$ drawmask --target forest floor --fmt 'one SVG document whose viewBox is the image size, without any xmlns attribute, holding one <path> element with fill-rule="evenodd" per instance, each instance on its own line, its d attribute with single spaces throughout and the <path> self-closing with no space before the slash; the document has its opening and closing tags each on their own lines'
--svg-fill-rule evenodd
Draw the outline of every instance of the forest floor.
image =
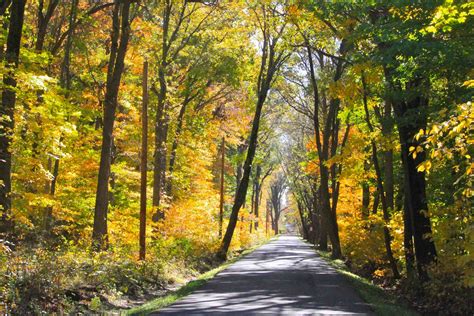
<svg viewBox="0 0 474 316">
<path fill-rule="evenodd" d="M 233 264 L 214 278 L 185 298 L 160 311 L 160 314 L 221 313 L 252 314 L 261 312 L 275 314 L 314 314 L 374 314 L 374 309 L 360 297 L 356 290 L 346 278 L 317 254 L 310 245 L 302 241 L 299 237 L 286 235 L 280 237 L 265 245 Z"/>
</svg>

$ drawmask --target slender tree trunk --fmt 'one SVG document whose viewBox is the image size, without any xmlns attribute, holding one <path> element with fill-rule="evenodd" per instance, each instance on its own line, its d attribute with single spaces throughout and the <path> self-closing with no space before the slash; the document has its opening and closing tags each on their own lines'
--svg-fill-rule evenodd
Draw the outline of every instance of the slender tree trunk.
<svg viewBox="0 0 474 316">
<path fill-rule="evenodd" d="M 243 169 L 243 176 L 239 184 L 228 226 L 220 249 L 218 255 L 221 259 L 225 259 L 229 248 L 234 230 L 237 223 L 239 211 L 245 200 L 250 176 L 251 168 L 257 145 L 257 139 L 262 109 L 267 95 L 268 89 L 260 94 L 253 121 L 252 131 L 250 137 L 247 155 Z"/>
<path fill-rule="evenodd" d="M 297 199 L 297 204 L 298 212 L 300 217 L 302 228 L 302 234 L 303 239 L 307 240 L 309 239 L 309 235 L 307 226 L 304 214 L 304 209 L 302 204 L 300 200 Z"/>
<path fill-rule="evenodd" d="M 261 25 L 263 36 L 262 54 L 261 58 L 260 69 L 257 81 L 256 90 L 256 94 L 258 97 L 249 140 L 246 159 L 244 163 L 242 180 L 240 181 L 229 221 L 229 223 L 220 248 L 217 254 L 217 258 L 226 259 L 227 255 L 238 218 L 238 214 L 242 206 L 245 202 L 247 193 L 252 165 L 256 150 L 262 110 L 275 75 L 279 70 L 286 56 L 283 52 L 276 52 L 276 46 L 285 28 L 286 24 L 282 25 L 276 36 L 272 37 L 268 28 L 268 23 L 266 16 Z M 267 11 L 265 5 L 263 5 L 263 10 Z"/>
<path fill-rule="evenodd" d="M 142 90 L 143 88 L 142 109 L 142 135 L 141 158 L 140 170 L 141 172 L 140 195 L 140 226 L 139 239 L 140 251 L 139 256 L 140 260 L 145 260 L 146 254 L 146 229 L 147 187 L 148 143 L 148 63 L 146 60 L 143 66 L 143 83 Z"/>
<path fill-rule="evenodd" d="M 404 227 L 404 251 L 405 259 L 406 263 L 407 275 L 409 279 L 413 279 L 416 273 L 415 268 L 415 257 L 413 239 L 413 230 L 414 232 L 413 223 L 413 218 L 410 212 L 405 211 L 409 209 L 408 201 L 405 197 L 404 202 L 404 211 L 403 215 Z M 406 187 L 408 186 L 405 182 L 404 186 Z M 406 181 L 406 179 L 403 180 Z"/>
<path fill-rule="evenodd" d="M 313 124 L 318 152 L 320 175 L 320 191 L 322 222 L 321 226 L 324 226 L 331 242 L 332 248 L 332 258 L 339 258 L 342 256 L 338 231 L 337 220 L 331 206 L 331 197 L 329 191 L 329 169 L 325 163 L 329 158 L 329 144 L 334 123 L 336 119 L 340 103 L 339 99 L 332 99 L 329 103 L 329 109 L 323 131 L 321 141 L 319 115 L 319 105 L 320 107 L 318 87 L 315 72 L 311 47 L 307 44 L 308 58 L 310 69 L 310 77 L 313 90 L 314 105 Z M 340 60 L 337 65 L 334 80 L 335 83 L 341 78 L 342 74 L 343 66 Z M 340 49 L 341 52 L 345 51 L 343 40 Z"/>
<path fill-rule="evenodd" d="M 372 208 L 372 214 L 377 214 L 378 209 L 380 202 L 380 194 L 379 190 L 377 190 L 374 192 L 374 196 Z"/>
<path fill-rule="evenodd" d="M 68 91 L 71 89 L 71 82 L 70 65 L 72 45 L 73 45 L 74 25 L 76 20 L 78 3 L 79 0 L 71 0 L 71 6 L 69 20 L 69 26 L 67 34 L 66 43 L 65 47 L 63 60 L 61 64 L 60 81 L 60 86 Z M 59 173 L 59 169 L 60 161 L 59 157 L 54 157 L 54 163 L 51 182 L 48 185 L 48 189 L 47 191 L 53 198 L 55 194 L 57 180 Z M 53 209 L 51 205 L 46 208 L 45 228 L 46 232 L 49 232 L 51 228 L 51 224 L 53 220 Z M 48 170 L 52 169 L 51 168 L 51 158 L 48 159 Z M 63 138 L 61 135 L 60 142 L 62 142 Z M 41 48 L 42 50 L 42 46 L 36 48 Z"/>
<path fill-rule="evenodd" d="M 253 215 L 254 213 L 255 194 L 256 187 L 255 186 L 255 180 L 252 185 L 252 188 L 251 203 L 249 215 Z M 253 229 L 253 221 L 251 217 L 249 219 L 249 230 L 250 234 L 252 233 Z"/>
<path fill-rule="evenodd" d="M 255 181 L 255 200 L 254 204 L 255 226 L 255 230 L 258 230 L 259 220 L 259 214 L 260 194 L 260 189 L 261 191 L 260 185 L 261 167 L 259 164 L 256 168 Z"/>
<path fill-rule="evenodd" d="M 279 233 L 279 220 L 280 214 L 275 209 L 274 212 L 275 210 L 274 221 L 274 229 L 275 235 L 278 235 Z"/>
<path fill-rule="evenodd" d="M 111 162 L 113 130 L 119 90 L 130 33 L 130 25 L 129 16 L 131 1 L 127 0 L 123 1 L 115 0 L 115 4 L 113 12 L 113 28 L 111 38 L 111 49 L 108 68 L 106 90 L 104 102 L 105 107 L 104 112 L 104 120 L 102 136 L 102 144 L 96 199 L 93 230 L 93 247 L 97 250 L 107 249 L 108 239 L 107 220 L 109 193 L 108 187 L 109 183 Z"/>
<path fill-rule="evenodd" d="M 268 200 L 266 206 L 265 223 L 265 232 L 266 236 L 268 236 L 269 228 L 269 204 Z"/>
<path fill-rule="evenodd" d="M 66 42 L 64 50 L 64 57 L 61 66 L 61 73 L 60 77 L 61 85 L 68 90 L 72 89 L 71 88 L 71 74 L 70 72 L 71 54 L 73 44 L 73 40 L 75 29 L 78 5 L 79 0 L 72 0 L 71 5 L 69 21 L 69 29 L 68 27 Z"/>
<path fill-rule="evenodd" d="M 164 74 L 164 70 L 159 70 L 160 86 L 160 90 L 158 100 L 158 107 L 155 128 L 155 148 L 154 171 L 153 198 L 153 206 L 157 209 L 153 219 L 157 221 L 164 218 L 164 210 L 161 209 L 162 195 L 165 188 L 166 176 L 167 141 L 168 125 L 168 113 L 167 115 L 168 108 L 166 100 L 167 90 L 166 80 Z"/>
<path fill-rule="evenodd" d="M 186 99 L 181 108 L 177 120 L 177 124 L 173 139 L 169 162 L 169 178 L 167 182 L 166 192 L 170 197 L 172 194 L 173 179 L 173 175 L 176 159 L 178 146 L 183 127 L 184 117 L 188 103 Z"/>
<path fill-rule="evenodd" d="M 432 236 L 431 226 L 427 202 L 425 173 L 418 171 L 418 165 L 425 161 L 425 152 L 420 152 L 414 157 L 410 151 L 410 148 L 416 148 L 421 145 L 422 140 L 416 140 L 415 135 L 422 129 L 426 129 L 427 121 L 427 117 L 425 112 L 428 105 L 428 99 L 419 94 L 422 89 L 423 82 L 421 78 L 417 78 L 407 84 L 407 90 L 416 92 L 417 93 L 405 102 L 396 102 L 392 103 L 395 111 L 401 146 L 402 166 L 403 164 L 405 179 L 404 183 L 405 203 L 405 223 L 411 227 L 405 226 L 405 234 L 410 234 L 410 229 L 413 237 L 414 252 L 416 260 L 417 268 L 420 279 L 425 280 L 429 278 L 426 269 L 428 265 L 436 261 L 436 251 Z M 407 240 L 411 237 L 405 236 L 405 243 L 408 248 L 411 243 Z M 405 249 L 408 255 L 407 259 L 410 259 L 410 249 Z M 388 81 L 391 82 L 389 71 L 387 71 L 388 77 Z"/>
<path fill-rule="evenodd" d="M 314 245 L 318 245 L 320 238 L 321 231 L 320 218 L 321 217 L 319 205 L 319 188 L 317 187 L 316 178 L 315 181 L 314 187 L 311 191 L 312 197 L 311 199 L 308 195 L 307 201 L 308 200 L 307 206 L 308 210 L 312 209 L 310 217 L 313 230 L 313 235 L 311 241 Z"/>
<path fill-rule="evenodd" d="M 372 156 L 372 160 L 376 174 L 377 185 L 378 195 L 381 201 L 383 213 L 384 225 L 383 229 L 384 233 L 384 239 L 386 252 L 393 274 L 395 278 L 400 278 L 395 258 L 394 258 L 391 246 L 391 235 L 388 227 L 390 219 L 389 211 L 385 195 L 383 182 L 381 169 L 379 164 L 377 147 L 375 142 L 372 138 L 371 142 Z M 363 101 L 365 113 L 365 119 L 371 133 L 373 133 L 374 129 L 371 123 L 370 118 L 368 106 L 368 92 L 364 76 L 362 73 L 363 95 Z"/>
<path fill-rule="evenodd" d="M 162 50 L 160 65 L 159 63 L 158 71 L 159 91 L 157 91 L 158 102 L 156 114 L 155 131 L 155 142 L 153 180 L 153 193 L 152 204 L 155 209 L 156 207 L 156 212 L 153 216 L 153 220 L 157 221 L 164 218 L 164 211 L 160 208 L 162 192 L 164 188 L 166 169 L 162 169 L 166 166 L 166 139 L 165 135 L 167 132 L 166 126 L 167 104 L 167 93 L 168 88 L 166 79 L 168 67 L 168 55 L 170 47 L 168 40 L 172 6 L 172 2 L 168 0 L 164 2 L 163 21 Z"/>
<path fill-rule="evenodd" d="M 363 180 L 362 185 L 362 218 L 367 219 L 369 215 L 370 195 L 370 188 L 369 184 L 367 180 Z M 365 161 L 364 162 L 364 172 L 368 172 L 370 168 L 369 162 Z"/>
<path fill-rule="evenodd" d="M 222 237 L 224 208 L 224 189 L 225 161 L 225 137 L 222 138 L 221 149 L 221 158 L 220 189 L 220 195 L 219 216 L 219 239 L 223 238 Z"/>
<path fill-rule="evenodd" d="M 158 103 L 158 107 L 156 116 L 155 133 L 155 142 L 154 165 L 154 174 L 153 193 L 153 206 L 157 208 L 157 214 L 160 214 L 156 220 L 162 218 L 162 214 L 159 209 L 161 201 L 161 195 L 163 179 L 163 173 L 161 169 L 160 169 L 162 158 L 165 154 L 163 145 L 164 141 L 163 139 L 164 135 L 163 126 L 164 128 L 164 111 L 165 105 L 163 101 L 159 100 L 163 97 L 159 97 Z"/>
<path fill-rule="evenodd" d="M 43 12 L 44 6 L 44 0 L 39 0 L 37 16 L 38 23 L 37 28 L 38 28 L 36 41 L 35 46 L 36 51 L 40 52 L 43 51 L 44 44 L 47 33 L 47 29 L 50 21 L 59 3 L 59 0 L 50 0 L 47 7 L 46 12 Z"/>
<path fill-rule="evenodd" d="M 392 148 L 384 151 L 384 187 L 386 194 L 387 208 L 394 210 L 394 181 L 393 158 L 393 152 Z M 385 100 L 384 107 L 384 116 L 382 126 L 382 132 L 385 137 L 390 137 L 393 131 L 393 125 L 391 111 L 391 103 Z"/>
<path fill-rule="evenodd" d="M 318 191 L 318 198 L 319 196 L 318 202 L 316 205 L 318 208 L 318 215 L 317 219 L 319 228 L 318 248 L 323 251 L 328 251 L 328 238 L 327 225 L 324 221 L 325 217 L 322 210 L 323 210 L 321 194 L 322 187 L 320 185 Z"/>
<path fill-rule="evenodd" d="M 0 233 L 7 233 L 11 228 L 11 204 L 12 206 L 11 191 L 12 187 L 11 180 L 12 157 L 11 148 L 14 126 L 14 114 L 16 98 L 16 94 L 15 90 L 17 83 L 15 76 L 15 70 L 18 66 L 19 60 L 19 56 L 24 19 L 24 15 L 26 0 L 18 0 L 11 3 L 10 19 L 7 40 L 7 45 L 5 54 L 6 70 L 3 76 L 3 82 L 2 101 L 0 111 L 0 147 L 0 207 L 2 214 L 0 225 Z"/>
<path fill-rule="evenodd" d="M 384 232 L 384 238 L 387 257 L 389 261 L 393 274 L 395 278 L 400 278 L 395 258 L 394 258 L 391 246 L 391 240 L 392 238 L 388 227 L 390 219 L 389 211 L 384 192 L 384 189 L 382 179 L 381 169 L 379 165 L 377 154 L 377 150 L 375 142 L 372 142 L 372 152 L 374 164 L 375 170 L 376 168 L 377 186 L 382 206 L 384 220 L 385 224 L 383 228 Z"/>
</svg>

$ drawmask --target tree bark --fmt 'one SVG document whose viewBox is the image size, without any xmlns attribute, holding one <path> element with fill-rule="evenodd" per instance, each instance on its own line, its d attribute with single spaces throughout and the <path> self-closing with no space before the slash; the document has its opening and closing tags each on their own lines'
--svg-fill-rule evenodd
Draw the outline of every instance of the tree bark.
<svg viewBox="0 0 474 316">
<path fill-rule="evenodd" d="M 164 212 L 160 207 L 162 194 L 164 189 L 166 172 L 166 163 L 167 123 L 166 121 L 168 108 L 167 103 L 167 94 L 168 90 L 166 77 L 168 69 L 168 56 L 172 40 L 169 37 L 169 31 L 172 12 L 172 2 L 168 0 L 164 2 L 163 19 L 162 52 L 160 62 L 158 68 L 158 73 L 159 89 L 156 93 L 158 98 L 155 127 L 155 143 L 153 181 L 153 196 L 152 203 L 156 210 L 152 220 L 157 221 L 164 218 Z"/>
<path fill-rule="evenodd" d="M 393 91 L 410 95 L 403 100 L 390 100 L 394 109 L 401 147 L 401 155 L 404 172 L 404 191 L 405 195 L 404 208 L 404 243 L 408 271 L 413 264 L 413 252 L 419 276 L 422 281 L 428 280 L 427 266 L 436 261 L 437 254 L 432 235 L 431 226 L 427 202 L 425 173 L 418 171 L 418 166 L 425 161 L 426 156 L 424 151 L 417 153 L 415 157 L 409 149 L 421 146 L 422 139 L 416 139 L 415 135 L 421 130 L 425 130 L 427 123 L 426 111 L 429 101 L 422 93 L 424 82 L 423 78 L 417 77 L 408 82 L 404 91 L 392 80 L 392 69 L 385 66 L 385 77 Z"/>
<path fill-rule="evenodd" d="M 255 222 L 254 224 L 255 230 L 258 230 L 259 220 L 259 214 L 260 194 L 260 189 L 261 191 L 260 184 L 260 179 L 262 167 L 259 164 L 256 168 L 255 181 L 255 195 L 254 200 L 255 198 L 254 205 L 254 210 Z"/>
<path fill-rule="evenodd" d="M 304 208 L 302 203 L 298 198 L 297 200 L 297 204 L 298 212 L 300 217 L 302 228 L 302 234 L 303 239 L 308 240 L 309 240 L 309 235 L 307 225 L 304 214 Z M 310 242 L 312 242 L 311 240 Z"/>
<path fill-rule="evenodd" d="M 156 113 L 155 134 L 155 155 L 153 175 L 153 206 L 157 208 L 154 220 L 156 221 L 162 219 L 164 216 L 162 210 L 160 210 L 161 198 L 163 190 L 163 186 L 165 179 L 165 170 L 162 166 L 166 166 L 166 136 L 165 138 L 166 131 L 165 124 L 166 126 L 165 120 L 167 108 L 165 103 L 166 97 L 166 79 L 164 75 L 164 71 L 162 69 L 158 71 L 160 79 L 160 90 L 158 94 L 158 108 Z"/>
<path fill-rule="evenodd" d="M 95 207 L 93 231 L 92 237 L 93 241 L 93 248 L 96 250 L 102 250 L 107 248 L 108 240 L 107 219 L 109 196 L 109 184 L 111 161 L 113 130 L 118 99 L 118 94 L 123 71 L 125 58 L 130 34 L 130 22 L 129 17 L 131 2 L 130 0 L 121 1 L 115 0 L 115 5 L 113 11 L 113 28 L 111 36 L 111 49 L 108 67 L 106 90 L 104 101 L 104 120 L 102 136 L 102 142 Z"/>
<path fill-rule="evenodd" d="M 17 0 L 11 4 L 10 18 L 5 56 L 6 66 L 6 71 L 3 76 L 3 82 L 2 101 L 0 111 L 0 147 L 0 208 L 2 212 L 0 227 L 0 233 L 7 233 L 11 228 L 11 207 L 12 203 L 11 192 L 11 172 L 12 162 L 11 145 L 14 127 L 14 114 L 16 99 L 16 94 L 15 90 L 17 83 L 15 76 L 15 69 L 18 67 L 22 33 L 24 20 L 24 15 L 26 0 Z"/>
<path fill-rule="evenodd" d="M 225 259 L 229 248 L 238 218 L 238 214 L 242 206 L 245 202 L 252 165 L 257 146 L 258 134 L 263 106 L 265 102 L 276 72 L 278 71 L 287 55 L 282 52 L 277 53 L 275 49 L 278 42 L 285 28 L 286 24 L 282 25 L 275 36 L 271 36 L 266 15 L 261 25 L 263 36 L 262 54 L 259 75 L 258 74 L 256 94 L 258 98 L 257 100 L 248 147 L 246 159 L 243 168 L 243 177 L 239 184 L 228 226 L 220 248 L 217 254 L 218 258 Z M 264 4 L 262 10 L 267 10 Z"/>
<path fill-rule="evenodd" d="M 311 48 L 309 44 L 307 44 L 308 59 L 310 68 L 310 78 L 314 96 L 314 103 L 313 126 L 315 130 L 315 137 L 318 151 L 320 175 L 320 193 L 322 217 L 321 227 L 325 227 L 332 246 L 332 258 L 339 258 L 342 256 L 338 231 L 337 220 L 331 206 L 331 197 L 329 191 L 329 169 L 326 165 L 326 162 L 329 158 L 330 141 L 335 118 L 336 119 L 340 103 L 339 99 L 332 99 L 329 103 L 329 109 L 322 135 L 322 141 L 320 133 L 319 110 L 320 103 L 317 83 L 313 61 L 313 56 Z M 343 66 L 341 61 L 338 61 L 334 78 L 335 83 L 342 77 Z M 343 40 L 340 48 L 341 53 L 345 51 L 345 42 Z"/>
<path fill-rule="evenodd" d="M 70 61 L 71 63 L 71 52 L 73 44 L 73 38 L 75 30 L 74 26 L 76 21 L 78 5 L 79 0 L 72 0 L 71 5 L 69 21 L 69 27 L 67 33 L 66 44 L 64 50 L 64 57 L 61 66 L 61 72 L 60 79 L 62 86 L 68 90 L 70 90 L 71 86 Z"/>
<path fill-rule="evenodd" d="M 384 186 L 382 176 L 382 172 L 379 164 L 377 147 L 375 141 L 371 138 L 372 160 L 376 174 L 377 185 L 378 195 L 381 201 L 383 213 L 384 225 L 383 229 L 384 233 L 384 241 L 386 252 L 394 278 L 400 278 L 395 258 L 394 258 L 391 246 L 391 240 L 392 238 L 388 227 L 390 219 L 389 211 L 384 190 Z M 370 120 L 370 116 L 368 106 L 368 91 L 365 80 L 364 75 L 362 73 L 363 96 L 363 100 L 365 115 L 365 119 L 368 126 L 370 132 L 373 133 L 374 129 L 372 125 Z"/>
<path fill-rule="evenodd" d="M 166 191 L 169 196 L 173 195 L 172 194 L 173 178 L 173 174 L 176 160 L 177 152 L 178 147 L 183 128 L 184 117 L 188 103 L 188 100 L 186 99 L 181 107 L 179 114 L 178 114 L 176 130 L 175 131 L 171 149 L 169 163 L 169 168 L 168 166 L 169 172 L 168 179 L 166 187 Z"/>
<path fill-rule="evenodd" d="M 239 184 L 237 191 L 228 226 L 220 249 L 218 255 L 219 258 L 224 259 L 226 258 L 228 249 L 229 249 L 234 230 L 238 220 L 238 214 L 240 209 L 244 203 L 246 197 L 252 162 L 255 154 L 257 143 L 257 139 L 262 109 L 268 90 L 260 95 L 258 100 L 251 133 L 247 155 L 243 169 L 243 177 Z"/>
<path fill-rule="evenodd" d="M 225 137 L 222 137 L 221 150 L 221 158 L 220 189 L 220 195 L 219 216 L 219 239 L 223 238 L 222 237 L 224 208 L 224 189 L 225 161 Z"/>
<path fill-rule="evenodd" d="M 43 50 L 45 40 L 49 23 L 59 3 L 59 0 L 50 0 L 47 7 L 46 12 L 43 12 L 44 6 L 44 0 L 40 0 L 38 5 L 37 20 L 37 36 L 35 46 L 35 50 L 38 52 L 42 52 Z"/>
<path fill-rule="evenodd" d="M 363 219 L 367 219 L 369 215 L 370 195 L 370 188 L 369 184 L 367 180 L 363 180 L 362 185 L 362 217 Z M 366 161 L 364 161 L 364 171 L 367 172 L 369 171 L 370 167 L 369 163 Z"/>
<path fill-rule="evenodd" d="M 140 222 L 139 243 L 140 247 L 139 260 L 145 260 L 146 256 L 146 235 L 147 191 L 147 181 L 148 149 L 148 63 L 146 60 L 143 65 L 142 102 L 142 134 L 141 157 L 140 172 L 141 170 L 140 197 Z"/>
<path fill-rule="evenodd" d="M 394 209 L 394 181 L 393 158 L 393 149 L 389 149 L 384 151 L 384 188 L 386 193 L 386 197 L 387 207 L 392 210 Z M 393 131 L 393 126 L 391 110 L 391 103 L 385 100 L 384 107 L 384 115 L 382 125 L 382 132 L 385 137 L 390 137 Z"/>
</svg>

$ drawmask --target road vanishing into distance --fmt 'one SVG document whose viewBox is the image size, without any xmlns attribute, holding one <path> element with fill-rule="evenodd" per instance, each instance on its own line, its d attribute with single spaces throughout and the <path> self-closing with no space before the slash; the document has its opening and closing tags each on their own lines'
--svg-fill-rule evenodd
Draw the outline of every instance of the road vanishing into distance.
<svg viewBox="0 0 474 316">
<path fill-rule="evenodd" d="M 195 292 L 172 305 L 155 313 L 155 315 L 215 315 L 223 314 L 244 315 L 263 314 L 276 315 L 280 314 L 293 315 L 368 315 L 373 314 L 373 310 L 357 294 L 353 288 L 347 283 L 344 277 L 317 255 L 310 245 L 306 243 L 296 236 L 283 235 L 251 253 L 221 272 L 214 278 Z"/>
</svg>

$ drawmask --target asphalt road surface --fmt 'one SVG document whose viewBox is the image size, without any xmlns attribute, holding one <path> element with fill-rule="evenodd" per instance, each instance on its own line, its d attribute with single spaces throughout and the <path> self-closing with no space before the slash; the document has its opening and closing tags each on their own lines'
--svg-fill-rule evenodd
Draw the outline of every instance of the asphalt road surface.
<svg viewBox="0 0 474 316">
<path fill-rule="evenodd" d="M 352 287 L 337 272 L 315 253 L 312 248 L 298 237 L 285 235 L 263 246 L 232 265 L 195 292 L 163 310 L 158 311 L 159 315 L 205 315 L 227 314 L 242 315 L 265 314 L 276 315 L 280 314 L 293 315 L 357 315 L 374 314 L 369 306 L 360 298 Z"/>
</svg>

